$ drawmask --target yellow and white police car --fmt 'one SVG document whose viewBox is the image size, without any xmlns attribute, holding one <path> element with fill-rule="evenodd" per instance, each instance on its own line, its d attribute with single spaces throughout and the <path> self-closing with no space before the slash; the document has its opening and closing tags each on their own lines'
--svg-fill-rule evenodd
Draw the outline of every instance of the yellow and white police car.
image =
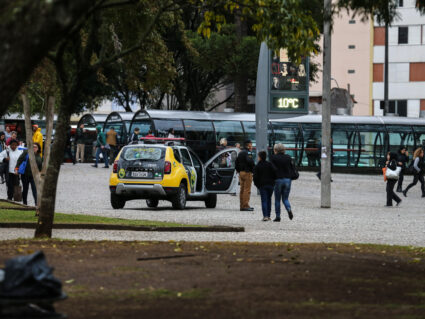
<svg viewBox="0 0 425 319">
<path fill-rule="evenodd" d="M 194 152 L 188 147 L 179 144 L 175 141 L 167 141 L 163 144 L 157 143 L 163 139 L 156 138 L 153 145 L 151 140 L 123 147 L 115 160 L 109 183 L 111 204 L 114 209 L 119 209 L 125 206 L 126 201 L 138 199 L 146 199 L 147 207 L 157 207 L 160 199 L 170 201 L 174 209 L 184 209 L 187 201 L 204 201 L 207 208 L 216 208 L 217 194 L 232 193 L 236 182 L 235 160 L 237 155 L 237 148 L 229 148 L 220 151 L 204 164 Z"/>
</svg>

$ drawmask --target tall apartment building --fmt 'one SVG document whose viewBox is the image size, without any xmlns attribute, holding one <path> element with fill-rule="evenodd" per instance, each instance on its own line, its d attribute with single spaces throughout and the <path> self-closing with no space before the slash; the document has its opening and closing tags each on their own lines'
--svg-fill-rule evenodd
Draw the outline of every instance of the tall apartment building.
<svg viewBox="0 0 425 319">
<path fill-rule="evenodd" d="M 394 113 L 400 116 L 420 117 L 420 111 L 425 111 L 425 16 L 421 16 L 415 7 L 416 0 L 399 0 L 399 9 L 398 7 L 399 18 L 392 25 L 389 29 L 388 35 L 389 39 L 389 68 L 388 66 L 389 87 L 390 113 Z M 373 107 L 374 115 L 383 115 L 384 85 L 384 62 L 385 28 L 375 23 L 374 28 L 373 53 Z"/>
<path fill-rule="evenodd" d="M 353 115 L 370 115 L 372 112 L 371 106 L 372 100 L 372 57 L 373 53 L 372 48 L 373 30 L 371 21 L 362 22 L 359 17 L 353 17 L 345 12 L 335 17 L 333 26 L 331 54 L 332 54 L 331 72 L 332 80 L 331 87 L 349 88 L 350 93 L 356 102 L 353 111 Z M 317 75 L 317 82 L 310 85 L 310 97 L 318 96 L 322 97 L 322 71 L 323 55 L 321 54 L 312 58 L 313 62 L 319 65 L 320 70 Z"/>
<path fill-rule="evenodd" d="M 339 86 L 345 88 L 350 84 L 350 91 L 357 103 L 354 107 L 353 115 L 383 115 L 384 97 L 384 91 L 385 27 L 377 24 L 376 21 L 361 22 L 359 17 L 352 18 L 351 14 L 344 14 L 335 18 L 332 39 L 332 79 L 332 87 L 336 87 L 338 82 Z M 398 0 L 398 17 L 389 29 L 389 86 L 390 112 L 400 116 L 419 117 L 422 110 L 425 116 L 425 15 L 420 15 L 415 6 L 416 0 Z M 317 95 L 321 96 L 322 89 L 321 72 L 319 72 L 319 83 L 312 84 L 310 91 L 312 96 Z M 322 56 L 317 56 L 313 60 L 322 65 Z"/>
</svg>

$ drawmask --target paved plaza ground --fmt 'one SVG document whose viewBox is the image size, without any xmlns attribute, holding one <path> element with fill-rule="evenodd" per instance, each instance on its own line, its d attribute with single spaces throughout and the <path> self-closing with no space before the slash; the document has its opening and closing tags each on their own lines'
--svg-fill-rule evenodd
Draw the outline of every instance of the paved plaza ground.
<svg viewBox="0 0 425 319">
<path fill-rule="evenodd" d="M 410 191 L 407 198 L 402 197 L 403 201 L 400 207 L 385 207 L 385 184 L 381 175 L 365 175 L 333 174 L 332 193 L 332 209 L 320 209 L 320 183 L 313 172 L 301 172 L 300 179 L 293 183 L 290 199 L 294 214 L 294 218 L 291 222 L 284 212 L 281 223 L 262 222 L 260 198 L 253 187 L 251 204 L 256 210 L 252 212 L 239 212 L 239 198 L 228 195 L 219 195 L 217 209 L 206 209 L 203 202 L 188 202 L 188 209 L 181 211 L 172 210 L 169 202 L 161 201 L 157 209 L 148 209 L 144 200 L 129 201 L 123 210 L 113 210 L 110 205 L 108 183 L 110 170 L 92 167 L 88 164 L 66 164 L 61 168 L 56 206 L 56 212 L 98 215 L 112 217 L 165 221 L 194 224 L 244 226 L 246 231 L 242 233 L 195 233 L 99 231 L 55 230 L 54 237 L 73 239 L 102 240 L 175 240 L 198 241 L 285 242 L 369 243 L 399 245 L 425 246 L 425 199 L 421 198 L 419 184 Z M 0 239 L 11 239 L 33 236 L 33 230 L 1 229 Z M 6 195 L 5 185 L 0 185 L 0 193 Z M 406 176 L 405 187 L 413 177 Z"/>
</svg>

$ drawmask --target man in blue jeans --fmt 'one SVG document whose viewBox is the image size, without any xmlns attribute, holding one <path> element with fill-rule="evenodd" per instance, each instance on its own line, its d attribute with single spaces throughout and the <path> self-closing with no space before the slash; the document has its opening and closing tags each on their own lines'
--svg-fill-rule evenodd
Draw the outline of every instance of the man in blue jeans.
<svg viewBox="0 0 425 319">
<path fill-rule="evenodd" d="M 291 163 L 292 159 L 289 155 L 285 154 L 285 149 L 284 145 L 279 143 L 274 146 L 274 154 L 271 158 L 271 163 L 275 166 L 276 170 L 276 178 L 274 190 L 275 196 L 275 208 L 276 218 L 272 221 L 276 222 L 280 222 L 281 218 L 280 216 L 281 214 L 280 201 L 282 201 L 288 213 L 288 216 L 291 221 L 293 219 L 293 215 L 291 207 L 289 200 L 289 196 L 291 187 L 291 172 L 292 168 Z"/>
</svg>

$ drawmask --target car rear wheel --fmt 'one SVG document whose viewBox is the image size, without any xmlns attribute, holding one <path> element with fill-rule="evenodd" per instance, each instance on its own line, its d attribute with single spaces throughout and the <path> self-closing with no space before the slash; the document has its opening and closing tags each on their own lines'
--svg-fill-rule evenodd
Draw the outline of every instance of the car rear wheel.
<svg viewBox="0 0 425 319">
<path fill-rule="evenodd" d="M 181 183 L 179 188 L 177 192 L 178 193 L 174 195 L 171 201 L 174 209 L 182 210 L 185 209 L 186 203 L 186 187 L 184 183 Z"/>
<path fill-rule="evenodd" d="M 111 199 L 110 197 L 111 204 L 114 209 L 121 209 L 125 206 L 126 200 L 120 196 L 114 193 L 111 193 Z"/>
<path fill-rule="evenodd" d="M 157 199 L 147 199 L 146 202 L 147 206 L 151 208 L 156 208 L 158 206 L 159 202 L 159 200 Z"/>
<path fill-rule="evenodd" d="M 217 194 L 209 194 L 206 200 L 205 199 L 205 204 L 207 208 L 215 208 L 217 203 Z"/>
</svg>

